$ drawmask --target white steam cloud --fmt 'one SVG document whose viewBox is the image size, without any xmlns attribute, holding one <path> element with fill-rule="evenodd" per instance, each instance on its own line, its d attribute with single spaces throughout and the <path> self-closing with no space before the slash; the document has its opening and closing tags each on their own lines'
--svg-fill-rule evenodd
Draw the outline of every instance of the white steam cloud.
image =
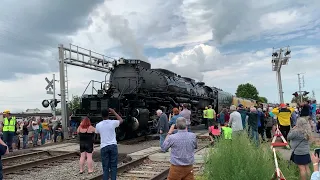
<svg viewBox="0 0 320 180">
<path fill-rule="evenodd" d="M 118 15 L 112 15 L 108 13 L 105 13 L 104 19 L 107 23 L 109 27 L 109 31 L 108 32 L 109 36 L 115 40 L 119 41 L 124 51 L 134 58 L 137 58 L 143 61 L 148 62 L 148 58 L 144 55 L 143 50 L 143 46 L 137 43 L 136 37 L 135 36 L 132 30 L 129 26 L 129 24 L 128 20 Z"/>
</svg>

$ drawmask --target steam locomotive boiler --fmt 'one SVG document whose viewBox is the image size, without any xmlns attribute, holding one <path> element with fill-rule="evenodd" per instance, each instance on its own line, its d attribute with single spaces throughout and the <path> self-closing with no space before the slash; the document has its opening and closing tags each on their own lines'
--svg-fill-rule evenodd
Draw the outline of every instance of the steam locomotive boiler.
<svg viewBox="0 0 320 180">
<path fill-rule="evenodd" d="M 119 141 L 126 137 L 139 136 L 146 134 L 150 134 L 154 132 L 156 128 L 158 119 L 155 114 L 156 110 L 160 108 L 167 112 L 171 111 L 173 107 L 177 107 L 183 103 L 189 103 L 192 114 L 191 120 L 193 125 L 201 124 L 202 118 L 202 110 L 209 105 L 214 105 L 218 112 L 218 96 L 222 91 L 206 86 L 204 82 L 199 82 L 187 77 L 183 77 L 165 69 L 151 69 L 150 63 L 139 60 L 131 59 L 121 59 L 113 62 L 113 66 L 110 70 L 110 75 L 109 82 L 105 82 L 101 87 L 97 94 L 83 95 L 80 109 L 75 112 L 73 118 L 80 121 L 82 116 L 89 116 L 92 122 L 96 123 L 102 120 L 100 114 L 102 108 L 114 108 L 123 117 L 124 122 L 117 130 L 117 134 Z M 227 97 L 228 101 L 231 98 Z"/>
</svg>

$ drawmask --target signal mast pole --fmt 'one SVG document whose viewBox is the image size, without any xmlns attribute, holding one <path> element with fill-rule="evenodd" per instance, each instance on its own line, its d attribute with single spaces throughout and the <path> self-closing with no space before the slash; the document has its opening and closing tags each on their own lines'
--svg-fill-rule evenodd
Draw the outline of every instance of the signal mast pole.
<svg viewBox="0 0 320 180">
<path fill-rule="evenodd" d="M 281 75 L 281 68 L 283 65 L 287 65 L 289 60 L 291 51 L 289 48 L 289 46 L 285 48 L 280 48 L 279 50 L 275 50 L 275 48 L 273 48 L 272 59 L 272 70 L 277 72 L 276 73 L 276 74 L 278 85 L 279 99 L 280 103 L 284 103 L 283 93 Z"/>
<path fill-rule="evenodd" d="M 65 74 L 65 66 L 64 59 L 65 61 L 63 45 L 59 45 L 59 60 L 60 82 L 61 100 L 61 108 L 62 124 L 64 136 L 67 140 L 69 138 L 68 127 L 68 121 L 67 108 L 66 99 Z"/>
<path fill-rule="evenodd" d="M 303 100 L 302 95 L 301 81 L 300 78 L 300 73 L 296 74 L 298 75 L 298 79 L 299 91 L 300 98 L 300 102 L 301 104 Z"/>
</svg>

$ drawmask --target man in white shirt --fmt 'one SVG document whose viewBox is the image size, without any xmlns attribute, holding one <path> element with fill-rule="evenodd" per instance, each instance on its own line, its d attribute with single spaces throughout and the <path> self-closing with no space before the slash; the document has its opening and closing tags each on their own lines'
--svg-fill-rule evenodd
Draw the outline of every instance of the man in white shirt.
<svg viewBox="0 0 320 180">
<path fill-rule="evenodd" d="M 235 132 L 242 131 L 243 129 L 242 118 L 240 113 L 236 110 L 236 106 L 232 105 L 230 107 L 231 114 L 230 115 L 229 124 L 231 127 L 233 132 Z"/>
<path fill-rule="evenodd" d="M 103 119 L 103 121 L 99 122 L 96 126 L 96 133 L 100 134 L 101 159 L 102 163 L 103 171 L 103 178 L 104 180 L 108 180 L 109 178 L 109 168 L 111 172 L 111 180 L 116 180 L 117 174 L 118 153 L 115 128 L 116 129 L 122 122 L 123 124 L 123 120 L 113 109 L 109 108 L 109 110 L 106 109 L 102 110 L 101 114 Z M 117 120 L 110 120 L 109 117 L 109 111 L 113 114 L 114 114 Z"/>
</svg>

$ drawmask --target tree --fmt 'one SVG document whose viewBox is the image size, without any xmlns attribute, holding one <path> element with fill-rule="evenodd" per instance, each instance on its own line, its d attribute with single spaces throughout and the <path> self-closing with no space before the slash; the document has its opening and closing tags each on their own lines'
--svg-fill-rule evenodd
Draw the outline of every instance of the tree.
<svg viewBox="0 0 320 180">
<path fill-rule="evenodd" d="M 301 95 L 296 96 L 298 97 L 293 97 L 291 101 L 291 103 L 300 103 L 301 101 Z M 308 101 L 306 100 L 310 99 L 306 96 L 302 96 L 302 100 L 304 101 Z"/>
<path fill-rule="evenodd" d="M 78 96 L 73 96 L 71 101 L 69 101 L 67 106 L 68 108 L 68 110 L 70 114 L 74 112 L 74 110 L 79 109 L 80 107 L 81 98 Z"/>
<path fill-rule="evenodd" d="M 240 84 L 237 89 L 236 92 L 236 96 L 239 97 L 252 99 L 257 100 L 259 100 L 259 93 L 255 86 L 249 83 L 245 83 L 247 84 Z"/>
<path fill-rule="evenodd" d="M 262 103 L 268 103 L 268 99 L 266 97 L 262 97 L 260 95 L 258 101 Z"/>
</svg>

